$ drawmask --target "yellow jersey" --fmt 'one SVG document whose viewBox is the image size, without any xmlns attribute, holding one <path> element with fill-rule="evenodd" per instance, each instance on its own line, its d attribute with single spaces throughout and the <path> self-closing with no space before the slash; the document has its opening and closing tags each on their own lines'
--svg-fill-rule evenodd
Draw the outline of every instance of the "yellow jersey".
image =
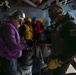
<svg viewBox="0 0 76 75">
<path fill-rule="evenodd" d="M 33 36 L 33 29 L 31 25 L 24 24 L 24 25 L 26 29 L 24 33 L 24 38 L 27 40 L 32 40 Z"/>
</svg>

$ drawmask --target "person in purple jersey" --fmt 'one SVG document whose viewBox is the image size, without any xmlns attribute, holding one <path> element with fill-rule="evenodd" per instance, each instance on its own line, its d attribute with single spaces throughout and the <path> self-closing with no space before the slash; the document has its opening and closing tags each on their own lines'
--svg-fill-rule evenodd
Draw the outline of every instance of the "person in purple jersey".
<svg viewBox="0 0 76 75">
<path fill-rule="evenodd" d="M 53 74 L 51 73 L 50 75 L 52 74 L 53 75 L 65 75 L 66 72 L 69 66 L 74 58 L 76 54 L 76 24 L 74 22 L 74 18 L 69 14 L 65 14 L 64 16 L 62 7 L 55 4 L 53 5 L 51 5 L 48 11 L 50 19 L 55 22 L 55 26 L 51 34 L 51 39 L 50 37 L 51 41 L 51 50 L 52 54 L 51 52 L 51 57 L 50 61 L 47 66 L 49 68 L 47 69 L 53 70 L 53 72 L 52 70 Z"/>
<path fill-rule="evenodd" d="M 17 10 L 13 12 L 10 16 L 10 17 L 9 21 L 4 22 L 0 30 L 0 59 L 1 63 L 0 61 L 1 67 L 1 75 L 7 75 L 5 74 L 10 75 L 18 75 L 17 68 L 17 58 L 21 57 L 22 53 L 22 50 L 27 48 L 27 47 L 26 43 L 21 43 L 20 38 L 18 31 L 18 29 L 25 17 L 25 15 L 21 10 Z"/>
</svg>

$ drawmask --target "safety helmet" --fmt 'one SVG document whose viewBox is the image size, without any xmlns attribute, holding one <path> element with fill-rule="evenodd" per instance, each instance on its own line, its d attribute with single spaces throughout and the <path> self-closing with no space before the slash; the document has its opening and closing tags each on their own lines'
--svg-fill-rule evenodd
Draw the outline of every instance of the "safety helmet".
<svg viewBox="0 0 76 75">
<path fill-rule="evenodd" d="M 37 17 L 33 17 L 32 21 L 34 22 L 38 21 L 38 18 Z"/>
<path fill-rule="evenodd" d="M 49 16 L 53 21 L 57 16 L 62 15 L 62 13 L 63 9 L 59 6 L 55 4 L 54 4 L 52 5 L 51 5 L 48 11 L 49 15 Z"/>
<path fill-rule="evenodd" d="M 37 20 L 40 21 L 42 24 L 43 20 L 40 18 Z"/>
<path fill-rule="evenodd" d="M 24 18 L 25 18 L 25 13 L 20 10 L 15 10 L 14 13 L 13 11 L 11 15 L 10 13 L 10 18 L 18 20 Z"/>
<path fill-rule="evenodd" d="M 24 20 L 27 21 L 32 22 L 32 19 L 29 17 Z"/>
</svg>

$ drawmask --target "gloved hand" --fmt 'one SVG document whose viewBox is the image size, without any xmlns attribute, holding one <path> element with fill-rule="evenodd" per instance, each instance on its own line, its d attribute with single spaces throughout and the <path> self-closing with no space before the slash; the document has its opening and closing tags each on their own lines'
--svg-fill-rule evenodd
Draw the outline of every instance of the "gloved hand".
<svg viewBox="0 0 76 75">
<path fill-rule="evenodd" d="M 47 68 L 50 69 L 55 69 L 62 66 L 61 65 L 61 64 L 58 63 L 58 59 L 51 59 L 49 63 L 47 64 Z"/>
</svg>

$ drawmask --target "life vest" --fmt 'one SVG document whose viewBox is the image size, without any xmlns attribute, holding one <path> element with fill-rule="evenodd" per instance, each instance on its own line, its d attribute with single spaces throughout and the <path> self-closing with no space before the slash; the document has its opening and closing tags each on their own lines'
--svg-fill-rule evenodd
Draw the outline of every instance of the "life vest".
<svg viewBox="0 0 76 75">
<path fill-rule="evenodd" d="M 31 25 L 24 24 L 24 25 L 26 29 L 24 33 L 24 38 L 27 40 L 32 40 L 33 36 L 33 29 Z"/>
<path fill-rule="evenodd" d="M 61 24 L 58 26 L 56 28 L 51 34 L 51 44 L 52 54 L 54 54 L 56 56 L 61 55 L 64 50 L 69 50 L 67 49 L 68 47 L 67 42 L 65 40 L 61 35 L 61 32 L 64 25 L 69 24 L 67 23 L 71 21 L 69 20 L 65 22 L 66 23 Z"/>
<path fill-rule="evenodd" d="M 38 34 L 44 32 L 44 28 L 43 30 L 40 26 L 42 23 L 38 21 L 34 26 L 34 34 Z"/>
</svg>

